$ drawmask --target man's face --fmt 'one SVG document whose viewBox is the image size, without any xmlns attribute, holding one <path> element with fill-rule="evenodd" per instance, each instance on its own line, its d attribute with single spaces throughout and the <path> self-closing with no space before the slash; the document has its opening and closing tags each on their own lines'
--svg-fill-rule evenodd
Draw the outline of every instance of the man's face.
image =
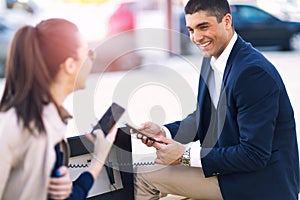
<svg viewBox="0 0 300 200">
<path fill-rule="evenodd" d="M 189 31 L 191 40 L 201 49 L 205 57 L 213 56 L 217 59 L 221 54 L 224 50 L 230 41 L 231 37 L 233 33 L 231 23 L 232 25 L 232 19 L 230 14 L 225 15 L 219 24 L 215 16 L 209 16 L 207 11 L 200 11 L 193 14 L 186 14 L 186 24 Z"/>
</svg>

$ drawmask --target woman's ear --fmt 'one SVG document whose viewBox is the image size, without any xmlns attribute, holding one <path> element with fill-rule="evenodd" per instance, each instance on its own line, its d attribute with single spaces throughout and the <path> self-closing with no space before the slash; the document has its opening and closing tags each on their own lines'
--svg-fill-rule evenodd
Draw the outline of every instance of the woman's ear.
<svg viewBox="0 0 300 200">
<path fill-rule="evenodd" d="M 64 62 L 62 65 L 62 67 L 67 74 L 72 74 L 76 72 L 77 70 L 77 66 L 75 61 L 72 57 L 68 57 Z"/>
</svg>

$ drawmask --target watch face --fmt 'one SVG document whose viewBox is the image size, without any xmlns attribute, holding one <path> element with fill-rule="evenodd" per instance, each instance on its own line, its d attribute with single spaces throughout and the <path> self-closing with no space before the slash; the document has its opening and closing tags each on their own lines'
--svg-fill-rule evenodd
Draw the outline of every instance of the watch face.
<svg viewBox="0 0 300 200">
<path fill-rule="evenodd" d="M 184 158 L 184 156 L 181 160 L 181 164 L 184 166 L 190 166 L 190 158 Z"/>
<path fill-rule="evenodd" d="M 191 165 L 190 162 L 190 149 L 189 149 L 187 150 L 186 150 L 180 159 L 180 163 L 184 166 L 190 166 Z"/>
</svg>

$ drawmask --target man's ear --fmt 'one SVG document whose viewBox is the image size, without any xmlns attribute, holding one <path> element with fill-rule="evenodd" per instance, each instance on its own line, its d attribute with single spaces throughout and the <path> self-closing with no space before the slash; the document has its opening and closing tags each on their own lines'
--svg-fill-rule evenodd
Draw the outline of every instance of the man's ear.
<svg viewBox="0 0 300 200">
<path fill-rule="evenodd" d="M 77 68 L 75 61 L 72 57 L 68 57 L 64 62 L 62 65 L 62 68 L 63 66 L 65 72 L 68 74 L 72 74 L 76 72 Z"/>
<path fill-rule="evenodd" d="M 223 19 L 225 23 L 226 28 L 232 28 L 232 23 L 233 23 L 231 14 L 227 13 L 223 18 Z"/>
</svg>

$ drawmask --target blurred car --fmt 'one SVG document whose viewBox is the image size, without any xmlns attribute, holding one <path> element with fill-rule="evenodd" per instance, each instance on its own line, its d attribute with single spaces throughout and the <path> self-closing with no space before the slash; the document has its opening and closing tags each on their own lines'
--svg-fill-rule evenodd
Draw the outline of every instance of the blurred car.
<svg viewBox="0 0 300 200">
<path fill-rule="evenodd" d="M 274 15 L 283 20 L 296 21 L 300 21 L 300 1 L 298 0 L 271 0 L 273 1 L 267 0 L 256 0 L 256 5 L 266 11 Z"/>
<path fill-rule="evenodd" d="M 14 33 L 15 33 L 15 30 L 11 29 L 3 18 L 0 15 L 0 78 L 4 76 L 5 66 L 6 59 L 8 48 L 9 48 L 9 44 L 12 38 Z"/>
<path fill-rule="evenodd" d="M 107 33 L 109 36 L 123 32 L 133 30 L 135 27 L 135 12 L 136 2 L 132 1 L 133 2 L 128 2 L 120 3 L 117 8 L 112 14 L 109 18 L 108 23 L 108 33 Z"/>
<path fill-rule="evenodd" d="M 34 24 L 37 19 L 37 15 L 38 9 L 37 5 L 31 0 L 25 2 L 14 0 L 0 0 L 0 78 L 4 77 L 5 69 L 5 64 L 9 45 L 17 29 L 25 24 Z"/>
<path fill-rule="evenodd" d="M 248 42 L 252 43 L 253 46 L 276 46 L 283 50 L 293 50 L 300 49 L 300 22 L 294 22 L 281 20 L 267 12 L 257 7 L 252 5 L 242 4 L 231 4 L 232 15 L 235 28 L 236 32 L 241 35 L 244 40 Z"/>
</svg>

